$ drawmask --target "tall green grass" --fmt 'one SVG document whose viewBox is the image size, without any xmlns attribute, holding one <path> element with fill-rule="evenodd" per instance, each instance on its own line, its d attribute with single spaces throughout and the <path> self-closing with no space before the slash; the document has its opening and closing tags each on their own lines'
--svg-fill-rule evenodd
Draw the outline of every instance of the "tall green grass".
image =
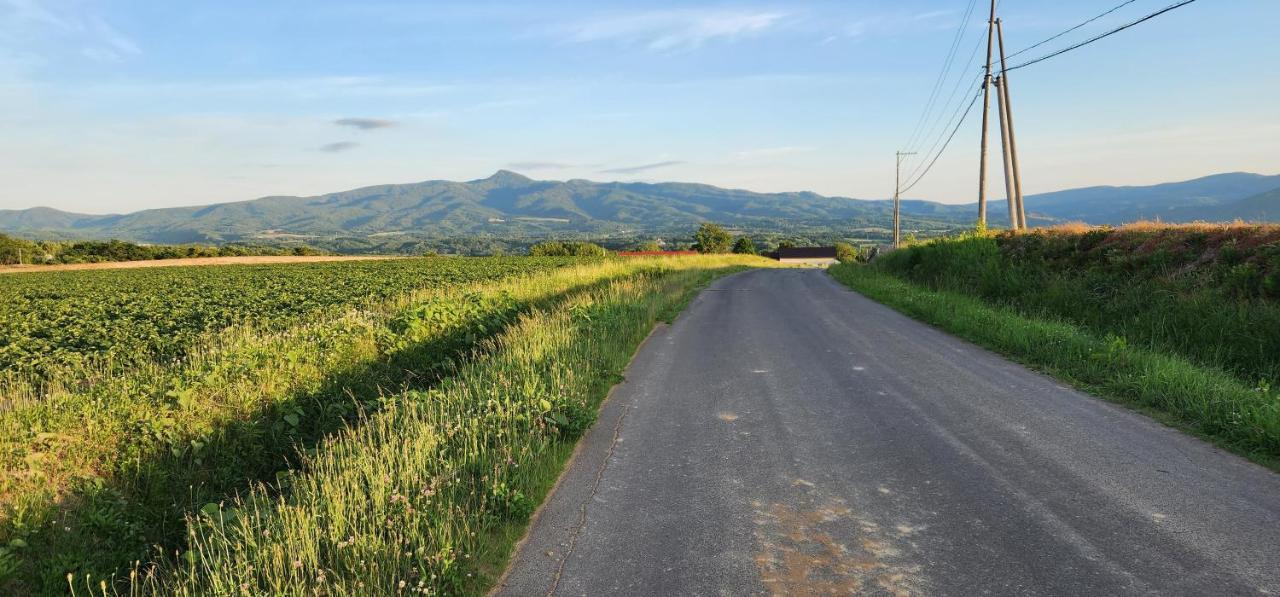
<svg viewBox="0 0 1280 597">
<path fill-rule="evenodd" d="M 481 592 L 496 578 L 517 534 L 554 480 L 573 443 L 593 422 L 598 405 L 656 321 L 672 316 L 694 290 L 715 276 L 765 262 L 740 258 L 703 258 L 595 267 L 589 277 L 603 281 L 554 302 L 530 309 L 496 336 L 481 341 L 472 356 L 431 388 L 388 395 L 383 408 L 358 420 L 342 432 L 320 443 L 295 469 L 275 483 L 259 485 L 240 498 L 224 500 L 193 513 L 183 554 L 138 566 L 130 578 L 107 579 L 71 575 L 68 586 L 82 593 L 125 591 L 135 594 L 272 594 L 452 594 Z M 527 284 L 557 287 L 563 284 L 528 279 Z M 627 276 L 607 275 L 608 267 Z"/>
<path fill-rule="evenodd" d="M 1241 354 L 1225 349 L 1188 348 L 1185 337 L 1172 342 L 1165 336 L 1152 335 L 1126 317 L 1109 328 L 1102 317 L 1081 317 L 1078 321 L 1048 309 L 1055 299 L 1043 297 L 1031 307 L 1011 299 L 1025 294 L 1009 293 L 1002 302 L 977 291 L 985 282 L 967 279 L 982 276 L 973 264 L 998 265 L 999 249 L 990 237 L 966 237 L 898 251 L 874 266 L 846 264 L 830 269 L 834 278 L 863 294 L 903 312 L 1047 372 L 1091 392 L 1133 406 L 1273 468 L 1280 468 L 1280 392 L 1269 383 L 1255 383 L 1220 365 L 1223 355 Z M 1186 332 L 1218 345 L 1236 341 L 1195 329 Z M 987 270 L 987 276 L 1003 278 L 1014 274 Z M 1040 285 L 1039 291 L 1053 293 L 1052 285 Z M 916 279 L 934 281 L 933 285 L 920 284 Z M 1272 370 L 1265 366 L 1252 372 Z"/>
<path fill-rule="evenodd" d="M 1100 229 L 1077 232 L 1048 230 L 1022 234 L 968 235 L 934 241 L 884 255 L 874 263 L 876 269 L 934 289 L 952 291 L 1011 308 L 1025 315 L 1066 320 L 1099 334 L 1114 334 L 1137 346 L 1180 356 L 1203 366 L 1221 369 L 1252 385 L 1280 385 L 1280 226 L 1207 226 L 1194 227 L 1136 227 L 1132 229 Z"/>
<path fill-rule="evenodd" d="M 89 386 L 64 388 L 31 400 L 13 400 L 0 417 L 0 460 L 6 472 L 0 494 L 0 589 L 11 594 L 62 594 L 69 589 L 117 591 L 218 593 L 192 565 L 216 561 L 214 536 L 229 529 L 227 514 L 256 512 L 265 517 L 280 501 L 306 495 L 308 482 L 362 466 L 363 457 L 396 463 L 395 453 L 408 458 L 422 417 L 431 417 L 438 469 L 413 465 L 419 474 L 439 470 L 433 495 L 456 495 L 459 502 L 433 516 L 459 518 L 469 532 L 485 528 L 497 547 L 477 550 L 499 564 L 510 538 L 497 531 L 524 518 L 558 471 L 558 458 L 595 413 L 566 396 L 601 396 L 636 329 L 649 329 L 655 313 L 676 305 L 693 287 L 711 277 L 749 266 L 767 265 L 764 260 L 728 257 L 597 262 L 498 281 L 416 291 L 312 320 L 278 332 L 236 328 L 180 363 L 147 365 Z M 506 438 L 515 428 L 491 428 L 492 407 L 506 413 L 526 412 L 509 403 L 512 388 L 539 395 L 534 406 L 555 405 L 525 422 L 547 437 L 525 446 L 528 436 L 514 437 L 504 456 L 528 458 L 513 492 L 487 484 L 493 477 L 468 460 L 492 432 Z M 522 343 L 538 322 L 556 315 L 592 348 L 583 356 L 543 335 L 538 342 Z M 273 576 L 253 585 L 255 594 L 302 590 L 295 577 Z M 346 510 L 325 509 L 325 525 L 342 525 L 334 516 L 358 516 L 371 511 L 351 497 Z M 486 385 L 487 368 L 525 366 L 526 377 L 500 377 Z M 479 567 L 454 577 L 449 566 L 438 575 L 457 586 L 485 573 Z M 386 552 L 388 560 L 361 564 L 408 573 Z M 473 443 L 459 447 L 449 439 L 465 432 Z M 375 438 L 381 443 L 356 446 L 351 438 Z M 130 583 L 128 570 L 146 574 Z M 454 427 L 440 427 L 447 411 Z M 596 333 L 606 334 L 608 342 L 596 345 Z M 449 402 L 447 395 L 477 403 Z M 429 405 L 453 410 L 419 411 Z"/>
<path fill-rule="evenodd" d="M 610 275 L 629 275 L 621 270 L 574 268 L 496 283 L 479 283 L 417 291 L 272 333 L 242 327 L 225 334 L 218 342 L 174 365 L 149 364 L 91 385 L 44 394 L 38 400 L 18 401 L 0 416 L 0 459 L 6 474 L 0 488 L 0 546 L 0 582 L 14 591 L 46 593 L 64 587 L 66 571 L 104 573 L 172 549 L 184 539 L 186 514 L 200 505 L 244 489 L 295 465 L 314 444 L 362 413 L 382 409 L 384 393 L 429 387 L 484 339 L 510 324 L 519 314 L 585 284 L 597 284 Z"/>
</svg>

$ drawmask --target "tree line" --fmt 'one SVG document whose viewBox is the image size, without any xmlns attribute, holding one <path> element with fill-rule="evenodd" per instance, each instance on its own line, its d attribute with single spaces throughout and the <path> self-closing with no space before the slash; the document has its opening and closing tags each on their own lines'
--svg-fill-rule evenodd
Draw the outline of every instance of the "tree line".
<svg viewBox="0 0 1280 597">
<path fill-rule="evenodd" d="M 665 245 L 657 240 L 636 241 L 624 250 L 638 251 L 691 250 L 706 254 L 721 254 L 728 253 L 754 255 L 769 253 L 778 249 L 812 245 L 812 241 L 805 239 L 801 241 L 783 239 L 768 249 L 760 251 L 751 236 L 744 235 L 736 237 L 721 225 L 709 222 L 701 224 L 694 234 L 692 244 L 673 243 Z M 594 243 L 583 241 L 562 241 L 555 240 L 536 243 L 530 247 L 528 253 L 532 256 L 604 256 L 610 254 L 610 249 Z M 864 262 L 870 259 L 874 246 L 859 247 L 847 242 L 835 242 L 836 258 L 843 262 Z"/>
<path fill-rule="evenodd" d="M 735 236 L 720 224 L 704 223 L 690 236 L 661 240 L 654 238 L 612 239 L 599 244 L 589 241 L 517 239 L 466 238 L 427 241 L 423 240 L 379 245 L 368 243 L 366 239 L 340 238 L 327 242 L 320 239 L 321 250 L 310 246 L 257 245 L 242 243 L 219 245 L 152 245 L 119 240 L 99 241 L 33 241 L 0 234 L 0 265 L 31 264 L 64 264 L 207 257 L 393 253 L 412 254 L 494 255 L 527 253 L 536 256 L 604 256 L 620 250 L 639 251 L 689 250 L 705 253 L 768 254 L 780 248 L 834 244 L 841 261 L 865 260 L 868 247 L 860 248 L 846 242 L 834 242 L 797 237 L 780 239 L 775 235 Z"/>
<path fill-rule="evenodd" d="M 0 264 L 6 265 L 33 264 L 66 264 L 213 257 L 249 256 L 318 255 L 328 253 L 304 246 L 288 248 L 284 247 L 232 244 L 219 246 L 197 245 L 148 245 L 119 240 L 62 242 L 56 241 L 32 241 L 0 234 Z"/>
</svg>

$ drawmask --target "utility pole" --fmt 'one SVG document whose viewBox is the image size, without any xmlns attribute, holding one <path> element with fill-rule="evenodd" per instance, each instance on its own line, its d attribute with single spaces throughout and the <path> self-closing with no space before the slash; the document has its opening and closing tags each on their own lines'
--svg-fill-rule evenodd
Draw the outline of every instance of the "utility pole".
<svg viewBox="0 0 1280 597">
<path fill-rule="evenodd" d="M 997 0 L 991 0 L 989 20 L 987 49 L 983 87 L 983 100 L 984 104 L 982 122 L 978 207 L 979 211 L 978 220 L 980 226 L 984 226 L 986 222 L 986 178 L 987 170 L 989 118 L 990 100 L 989 96 L 992 84 L 992 45 L 996 6 Z"/>
<path fill-rule="evenodd" d="M 1006 122 L 1008 139 L 1009 163 L 1012 169 L 1012 173 L 1014 197 L 1010 197 L 1014 202 L 1017 219 L 1014 228 L 1024 230 L 1027 226 L 1018 159 L 1016 141 L 1007 75 L 1005 53 L 1001 19 L 996 19 L 995 24 L 999 45 L 1001 72 L 1000 77 L 1001 81 L 1000 92 L 1004 110 L 1003 118 Z"/>
<path fill-rule="evenodd" d="M 916 152 L 907 152 L 897 151 L 896 156 L 895 181 L 895 189 L 893 201 L 893 249 L 900 248 L 901 244 L 900 217 L 900 192 L 901 186 L 900 173 L 902 158 L 906 156 L 916 155 Z"/>
<path fill-rule="evenodd" d="M 1010 220 L 1010 230 L 1019 230 L 1019 221 L 1017 216 L 1016 195 L 1013 179 L 1013 170 L 1010 161 L 1011 155 L 1009 142 L 1007 112 L 1005 102 L 1005 96 L 1003 92 L 1004 82 L 1002 77 L 997 76 L 994 83 L 997 91 L 997 102 L 999 115 L 1003 162 L 1007 201 Z"/>
</svg>

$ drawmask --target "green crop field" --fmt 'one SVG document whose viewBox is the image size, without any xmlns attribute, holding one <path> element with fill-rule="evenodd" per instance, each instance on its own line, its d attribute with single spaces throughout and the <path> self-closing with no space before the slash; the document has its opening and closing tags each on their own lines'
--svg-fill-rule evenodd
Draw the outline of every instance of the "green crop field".
<svg viewBox="0 0 1280 597">
<path fill-rule="evenodd" d="M 768 263 L 762 258 L 730 256 L 620 261 L 571 258 L 442 258 L 264 266 L 233 266 L 16 274 L 5 277 L 0 310 L 0 469 L 0 594 L 391 594 L 408 585 L 434 594 L 481 592 L 500 570 L 508 550 L 632 352 L 657 319 L 671 316 L 695 288 L 718 275 Z"/>
<path fill-rule="evenodd" d="M 386 299 L 411 290 L 493 279 L 567 264 L 561 259 L 496 258 L 483 260 L 431 259 L 250 266 L 194 267 L 116 271 L 80 271 L 7 275 L 0 287 L 0 369 L 11 376 L 32 380 L 63 380 L 81 373 L 118 372 L 148 361 L 181 359 L 193 345 L 231 326 L 248 324 L 258 329 L 282 329 L 305 316 L 366 301 Z"/>
</svg>

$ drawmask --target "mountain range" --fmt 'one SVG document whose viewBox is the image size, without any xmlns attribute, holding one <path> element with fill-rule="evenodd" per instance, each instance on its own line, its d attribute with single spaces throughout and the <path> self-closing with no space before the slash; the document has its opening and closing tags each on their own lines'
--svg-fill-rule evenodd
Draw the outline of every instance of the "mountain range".
<svg viewBox="0 0 1280 597">
<path fill-rule="evenodd" d="M 118 239 L 162 243 L 271 241 L 342 237 L 448 238 L 453 237 L 632 236 L 687 233 L 700 222 L 715 221 L 737 229 L 765 232 L 828 230 L 882 230 L 891 224 L 891 201 L 829 197 L 807 192 L 761 193 L 688 183 L 601 183 L 584 180 L 539 181 L 505 170 L 484 179 L 463 182 L 441 181 L 382 185 L 311 197 L 278 196 L 204 206 L 152 209 L 125 214 L 87 215 L 41 207 L 22 210 L 0 210 L 0 232 L 42 239 Z M 1280 176 L 1230 172 L 1187 181 L 1147 186 L 1082 188 L 1026 196 L 1028 215 L 1033 225 L 1073 221 L 1102 224 L 1157 218 L 1167 222 L 1236 220 L 1280 221 Z M 918 200 L 903 200 L 904 228 L 923 231 L 952 229 L 971 225 L 976 217 L 976 204 L 957 205 Z M 1008 223 L 1003 201 L 995 201 L 988 207 L 992 226 Z"/>
</svg>

